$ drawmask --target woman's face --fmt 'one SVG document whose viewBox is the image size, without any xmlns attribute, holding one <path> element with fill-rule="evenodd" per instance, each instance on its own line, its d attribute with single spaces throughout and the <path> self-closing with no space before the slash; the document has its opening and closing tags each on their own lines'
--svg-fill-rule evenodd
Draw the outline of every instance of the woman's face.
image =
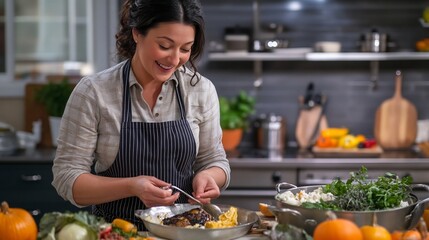
<svg viewBox="0 0 429 240">
<path fill-rule="evenodd" d="M 136 42 L 136 51 L 133 58 L 133 70 L 140 79 L 138 80 L 145 82 L 153 80 L 164 82 L 173 74 L 175 70 L 179 68 L 189 60 L 191 52 L 191 48 L 195 37 L 195 30 L 193 26 L 180 23 L 160 23 L 159 25 L 149 30 L 146 36 L 142 35 L 135 29 L 133 29 L 133 37 Z"/>
</svg>

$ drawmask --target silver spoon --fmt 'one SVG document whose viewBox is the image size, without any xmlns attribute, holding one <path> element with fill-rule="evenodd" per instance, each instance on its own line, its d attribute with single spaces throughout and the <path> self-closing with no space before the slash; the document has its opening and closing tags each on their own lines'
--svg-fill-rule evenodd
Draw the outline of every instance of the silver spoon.
<svg viewBox="0 0 429 240">
<path fill-rule="evenodd" d="M 163 189 L 167 189 L 169 188 L 174 189 L 182 193 L 188 197 L 189 198 L 198 203 L 201 207 L 204 210 L 211 215 L 214 219 L 214 220 L 218 220 L 220 215 L 222 214 L 222 210 L 216 205 L 210 203 L 206 204 L 204 204 L 200 201 L 194 197 L 178 187 L 173 185 L 172 185 L 168 187 L 164 187 Z"/>
</svg>

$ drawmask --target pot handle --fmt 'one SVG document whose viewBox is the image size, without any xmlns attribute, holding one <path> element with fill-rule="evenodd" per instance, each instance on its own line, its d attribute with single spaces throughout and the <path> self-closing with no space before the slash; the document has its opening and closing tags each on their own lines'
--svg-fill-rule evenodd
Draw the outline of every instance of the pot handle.
<svg viewBox="0 0 429 240">
<path fill-rule="evenodd" d="M 417 189 L 423 189 L 429 192 L 429 186 L 425 184 L 412 184 L 411 187 L 412 190 Z"/>
<path fill-rule="evenodd" d="M 285 189 L 292 189 L 297 188 L 297 186 L 293 184 L 285 182 L 281 182 L 281 183 L 276 184 L 276 190 L 279 194 L 281 192 L 281 188 L 284 186 L 288 187 Z"/>
<path fill-rule="evenodd" d="M 314 227 L 319 223 L 314 219 L 305 219 L 304 217 L 299 211 L 287 208 L 279 208 L 275 206 L 269 205 L 271 206 L 268 206 L 271 211 L 276 216 L 277 212 L 285 213 L 289 213 L 294 216 L 300 218 L 300 220 L 304 226 L 309 226 Z"/>
<path fill-rule="evenodd" d="M 423 214 L 424 211 L 429 202 L 429 197 L 417 203 L 413 210 L 410 213 L 410 214 L 405 217 L 405 220 L 410 222 L 409 223 L 407 229 L 410 229 L 415 227 L 418 223 Z M 427 185 L 426 188 L 427 186 L 429 190 L 429 188 Z"/>
<path fill-rule="evenodd" d="M 268 206 L 268 207 L 273 213 L 280 212 L 285 213 L 289 213 L 293 215 L 298 217 L 302 217 L 302 215 L 299 211 L 287 208 L 279 208 L 275 206 L 271 205 Z"/>
</svg>

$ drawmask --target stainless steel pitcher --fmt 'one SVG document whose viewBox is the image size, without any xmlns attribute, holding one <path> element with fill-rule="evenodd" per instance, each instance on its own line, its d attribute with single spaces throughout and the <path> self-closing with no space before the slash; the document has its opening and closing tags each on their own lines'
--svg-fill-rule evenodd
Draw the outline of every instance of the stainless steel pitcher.
<svg viewBox="0 0 429 240">
<path fill-rule="evenodd" d="M 272 150 L 284 150 L 285 146 L 286 136 L 286 128 L 285 124 L 286 122 L 283 117 L 271 113 L 269 114 L 263 114 L 255 121 L 256 133 L 256 137 L 257 147 L 261 149 Z"/>
</svg>

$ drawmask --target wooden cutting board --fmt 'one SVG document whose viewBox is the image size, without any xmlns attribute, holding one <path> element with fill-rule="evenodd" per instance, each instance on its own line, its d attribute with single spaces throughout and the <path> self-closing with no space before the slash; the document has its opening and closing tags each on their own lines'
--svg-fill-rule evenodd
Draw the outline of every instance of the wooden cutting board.
<svg viewBox="0 0 429 240">
<path fill-rule="evenodd" d="M 311 140 L 314 130 L 317 126 L 318 122 L 322 109 L 320 106 L 316 106 L 310 109 L 301 109 L 297 120 L 295 132 L 295 136 L 299 146 L 302 149 L 310 147 L 312 143 Z M 326 116 L 322 114 L 319 124 L 319 131 L 328 128 L 328 124 Z M 317 140 L 317 135 L 316 138 Z"/>
<path fill-rule="evenodd" d="M 417 133 L 417 111 L 415 106 L 408 100 L 402 97 L 401 91 L 402 79 L 402 75 L 400 71 L 397 71 L 395 77 L 396 83 L 394 96 L 391 98 L 384 101 L 379 107 L 376 112 L 375 121 L 374 134 L 378 144 L 385 149 L 403 149 L 410 148 L 415 141 Z"/>
<path fill-rule="evenodd" d="M 322 148 L 315 146 L 311 149 L 315 157 L 328 158 L 361 158 L 376 157 L 380 157 L 383 152 L 383 150 L 380 146 L 376 146 L 371 148 L 365 148 L 361 149 L 357 148 L 350 149 L 338 148 Z"/>
</svg>

